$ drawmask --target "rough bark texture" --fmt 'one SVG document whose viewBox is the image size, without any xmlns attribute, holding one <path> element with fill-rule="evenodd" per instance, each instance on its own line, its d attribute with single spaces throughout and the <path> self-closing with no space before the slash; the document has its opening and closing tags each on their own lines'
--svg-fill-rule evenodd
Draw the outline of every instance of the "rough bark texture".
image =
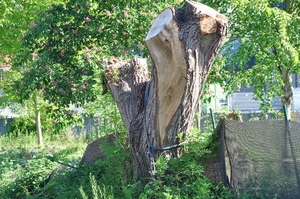
<svg viewBox="0 0 300 199">
<path fill-rule="evenodd" d="M 285 69 L 287 68 L 282 68 L 281 70 L 282 78 L 284 85 L 282 87 L 282 99 L 281 97 L 282 105 L 286 105 L 287 115 L 288 119 L 290 119 L 291 115 L 291 108 L 293 100 L 293 93 L 291 83 L 291 78 L 289 72 Z"/>
<path fill-rule="evenodd" d="M 179 9 L 168 8 L 159 15 L 153 24 L 145 40 L 148 49 L 152 60 L 153 65 L 151 79 L 149 79 L 146 61 L 143 59 L 134 59 L 130 61 L 122 61 L 114 63 L 110 63 L 106 69 L 106 76 L 110 90 L 116 101 L 124 122 L 130 139 L 131 151 L 133 155 L 135 171 L 137 177 L 142 177 L 149 176 L 150 172 L 153 168 L 151 164 L 151 158 L 155 158 L 162 153 L 162 148 L 172 146 L 180 142 L 176 138 L 179 132 L 185 133 L 191 128 L 199 97 L 213 61 L 224 40 L 227 35 L 227 21 L 225 16 L 202 4 L 186 1 L 183 7 Z M 177 149 L 163 151 L 173 157 L 177 155 Z"/>
<path fill-rule="evenodd" d="M 116 101 L 118 107 L 127 131 L 130 143 L 131 151 L 133 158 L 133 165 L 135 173 L 136 178 L 144 176 L 148 176 L 148 165 L 147 146 L 146 137 L 144 133 L 143 123 L 143 119 L 145 114 L 144 105 L 144 95 L 147 82 L 149 82 L 149 76 L 147 63 L 146 59 L 139 59 L 135 58 L 135 59 L 128 61 L 117 61 L 113 60 L 109 62 L 107 67 L 105 71 L 105 74 L 110 91 Z"/>
<path fill-rule="evenodd" d="M 153 81 L 158 85 L 150 87 L 149 101 L 154 102 L 147 110 L 147 118 L 156 118 L 147 123 L 154 123 L 148 126 L 148 130 L 152 136 L 154 147 L 163 147 L 176 144 L 174 138 L 180 132 L 185 132 L 190 129 L 200 94 L 209 71 L 218 49 L 220 48 L 227 33 L 227 23 L 226 18 L 210 8 L 202 4 L 189 2 L 186 2 L 183 8 L 176 10 L 170 9 L 172 13 L 173 18 L 168 25 L 165 25 L 161 32 L 154 37 L 145 41 L 154 64 L 152 73 Z"/>
</svg>

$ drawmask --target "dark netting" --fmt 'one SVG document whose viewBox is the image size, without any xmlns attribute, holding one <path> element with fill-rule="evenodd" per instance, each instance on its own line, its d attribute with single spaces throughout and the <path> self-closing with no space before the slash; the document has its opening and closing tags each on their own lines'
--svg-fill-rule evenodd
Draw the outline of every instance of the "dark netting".
<svg viewBox="0 0 300 199">
<path fill-rule="evenodd" d="M 219 143 L 219 147 L 216 147 L 212 152 L 215 156 L 208 159 L 204 159 L 205 172 L 205 176 L 212 180 L 213 182 L 217 183 L 222 182 L 226 187 L 228 184 L 228 179 L 226 173 L 225 158 L 224 147 L 225 149 L 224 142 L 224 125 L 218 125 L 217 130 L 218 135 L 217 138 L 219 140 L 214 140 Z"/>
<path fill-rule="evenodd" d="M 220 148 L 225 149 L 226 157 L 227 174 L 230 186 L 239 194 L 246 193 L 256 196 L 270 197 L 274 198 L 275 194 L 279 198 L 300 198 L 299 193 L 300 185 L 299 187 L 300 146 L 300 123 L 291 121 L 287 123 L 282 120 L 240 122 L 232 120 L 221 119 L 218 128 L 220 136 L 224 135 L 224 148 L 221 143 Z M 219 162 L 224 162 L 220 158 Z"/>
</svg>

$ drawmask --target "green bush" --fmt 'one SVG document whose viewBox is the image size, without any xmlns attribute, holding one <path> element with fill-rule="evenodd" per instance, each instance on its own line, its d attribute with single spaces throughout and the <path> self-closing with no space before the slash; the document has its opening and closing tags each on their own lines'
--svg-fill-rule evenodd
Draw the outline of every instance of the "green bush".
<svg viewBox="0 0 300 199">
<path fill-rule="evenodd" d="M 36 137 L 32 135 L 25 135 L 21 134 L 20 136 L 4 136 L 0 137 L 0 198 L 51 198 L 51 193 L 48 197 L 44 197 L 47 184 L 53 180 L 47 178 L 52 174 L 51 177 L 71 171 L 71 169 L 58 163 L 59 160 L 68 163 L 77 164 L 79 161 L 78 157 L 81 158 L 86 143 L 81 140 L 73 139 L 69 138 L 68 140 L 51 140 L 49 136 L 44 137 L 50 140 L 44 148 L 39 147 L 36 141 Z"/>
<path fill-rule="evenodd" d="M 211 151 L 218 144 L 213 141 L 214 133 L 201 133 L 195 128 L 190 134 L 189 138 L 183 143 L 186 143 L 182 149 L 182 156 L 179 158 L 166 159 L 163 155 L 157 160 L 156 165 L 157 168 L 155 178 L 145 186 L 143 193 L 141 193 L 139 198 L 178 198 L 233 198 L 233 194 L 225 187 L 221 184 L 213 184 L 204 174 L 204 167 L 201 163 L 201 159 L 212 156 Z"/>
<path fill-rule="evenodd" d="M 59 170 L 50 183 L 46 185 L 44 191 L 40 196 L 41 197 L 60 199 L 69 198 L 97 198 L 96 195 L 100 198 L 132 198 L 134 188 L 132 180 L 131 163 L 131 154 L 130 156 L 128 145 L 125 134 L 121 134 L 118 138 L 114 147 L 105 142 L 101 146 L 102 151 L 106 154 L 105 160 L 99 160 L 93 165 L 85 165 L 81 166 L 76 169 L 64 169 Z"/>
<path fill-rule="evenodd" d="M 34 195 L 42 191 L 41 189 L 44 187 L 47 182 L 48 177 L 50 176 L 53 171 L 53 162 L 49 161 L 48 159 L 42 158 L 40 159 L 35 159 L 29 160 L 25 162 L 21 165 L 19 165 L 15 168 L 14 175 L 17 176 L 14 181 L 13 181 L 7 185 L 2 194 L 2 198 L 23 198 L 27 197 L 31 195 Z"/>
<path fill-rule="evenodd" d="M 11 135 L 18 136 L 22 134 L 26 134 L 28 135 L 31 133 L 36 132 L 36 125 L 34 119 L 27 117 L 18 117 L 20 118 L 15 118 L 11 124 L 8 130 L 5 134 L 6 136 Z"/>
<path fill-rule="evenodd" d="M 163 155 L 157 159 L 156 166 L 155 177 L 151 179 L 146 185 L 139 182 L 133 182 L 131 158 L 127 139 L 125 134 L 121 134 L 118 138 L 115 145 L 112 146 L 105 142 L 100 146 L 106 155 L 106 159 L 96 162 L 95 165 L 86 165 L 74 168 L 64 165 L 58 164 L 59 160 L 76 165 L 79 161 L 83 152 L 81 146 L 82 142 L 59 142 L 57 141 L 47 148 L 29 150 L 21 147 L 16 150 L 6 151 L 3 157 L 0 157 L 0 163 L 2 162 L 1 172 L 4 171 L 0 176 L 4 180 L 0 187 L 0 198 L 45 198 L 50 199 L 79 198 L 142 198 L 212 198 L 238 198 L 227 188 L 220 184 L 213 184 L 204 174 L 204 167 L 201 163 L 202 158 L 212 157 L 211 151 L 217 144 L 214 140 L 215 135 L 212 133 L 199 133 L 198 130 L 194 130 L 189 135 L 181 149 L 182 157 L 168 159 Z M 52 180 L 46 183 L 47 179 L 52 172 Z M 251 195 L 243 195 L 242 198 L 251 198 Z M 10 176 L 11 180 L 5 178 Z"/>
</svg>

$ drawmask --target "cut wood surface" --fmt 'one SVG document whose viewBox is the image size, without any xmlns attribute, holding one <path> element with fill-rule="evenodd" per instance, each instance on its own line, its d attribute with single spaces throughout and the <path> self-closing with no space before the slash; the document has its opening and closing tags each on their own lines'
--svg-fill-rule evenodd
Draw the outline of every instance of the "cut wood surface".
<svg viewBox="0 0 300 199">
<path fill-rule="evenodd" d="M 172 9 L 166 9 L 157 18 L 149 31 L 145 41 L 156 69 L 157 84 L 156 88 L 157 92 L 156 101 L 157 99 L 157 123 L 156 127 L 158 132 L 159 146 L 163 146 L 166 139 L 168 127 L 172 118 L 179 106 L 183 97 L 186 84 L 186 62 L 184 50 L 181 42 L 179 39 L 179 27 L 173 17 L 173 13 Z"/>
<path fill-rule="evenodd" d="M 126 127 L 129 138 L 137 177 L 145 176 L 149 176 L 149 170 L 154 169 L 151 165 L 151 157 L 154 159 L 162 153 L 164 147 L 169 147 L 177 144 L 181 141 L 177 139 L 178 132 L 186 134 L 192 126 L 195 113 L 201 92 L 212 64 L 227 35 L 227 29 L 228 25 L 226 17 L 209 7 L 200 3 L 186 1 L 183 7 L 178 9 L 168 8 L 161 13 L 155 20 L 146 36 L 145 41 L 152 61 L 151 80 L 148 71 L 148 67 L 145 59 L 136 58 L 128 61 L 111 61 L 106 68 L 106 76 L 109 88 L 117 104 Z M 178 150 L 172 149 L 163 152 L 172 156 L 177 156 Z"/>
<path fill-rule="evenodd" d="M 180 132 L 185 132 L 189 130 L 192 125 L 194 115 L 201 91 L 208 74 L 210 68 L 218 50 L 221 46 L 227 34 L 227 21 L 225 16 L 220 14 L 208 6 L 198 3 L 187 1 L 182 8 L 178 9 L 169 8 L 165 10 L 157 17 L 147 35 L 145 42 L 153 62 L 152 78 L 155 86 L 151 87 L 149 100 L 155 104 L 147 109 L 148 123 L 153 123 L 148 130 L 149 132 L 154 128 L 157 130 L 152 134 L 152 138 L 156 147 L 164 147 L 176 144 L 176 139 L 173 138 Z M 155 118 L 153 121 L 149 118 Z"/>
</svg>

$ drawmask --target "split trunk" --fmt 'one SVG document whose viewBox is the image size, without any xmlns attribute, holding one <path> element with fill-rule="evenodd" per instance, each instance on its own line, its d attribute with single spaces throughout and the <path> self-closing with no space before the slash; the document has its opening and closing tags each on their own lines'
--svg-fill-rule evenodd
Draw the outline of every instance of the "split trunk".
<svg viewBox="0 0 300 199">
<path fill-rule="evenodd" d="M 178 152 L 177 147 L 180 141 L 177 137 L 178 133 L 182 133 L 186 136 L 193 124 L 193 120 L 199 99 L 201 91 L 206 80 L 212 64 L 227 35 L 227 28 L 228 26 L 226 17 L 211 8 L 199 3 L 186 1 L 183 7 L 178 9 L 169 8 L 163 11 L 156 19 L 152 25 L 145 40 L 152 61 L 151 78 L 150 77 L 146 60 L 138 58 L 128 61 L 123 61 L 111 60 L 105 70 L 108 86 L 118 106 L 130 140 L 131 150 L 133 158 L 135 176 L 139 178 L 150 176 L 155 170 L 155 160 L 159 155 L 163 154 L 170 157 L 174 157 L 178 156 Z"/>
</svg>

